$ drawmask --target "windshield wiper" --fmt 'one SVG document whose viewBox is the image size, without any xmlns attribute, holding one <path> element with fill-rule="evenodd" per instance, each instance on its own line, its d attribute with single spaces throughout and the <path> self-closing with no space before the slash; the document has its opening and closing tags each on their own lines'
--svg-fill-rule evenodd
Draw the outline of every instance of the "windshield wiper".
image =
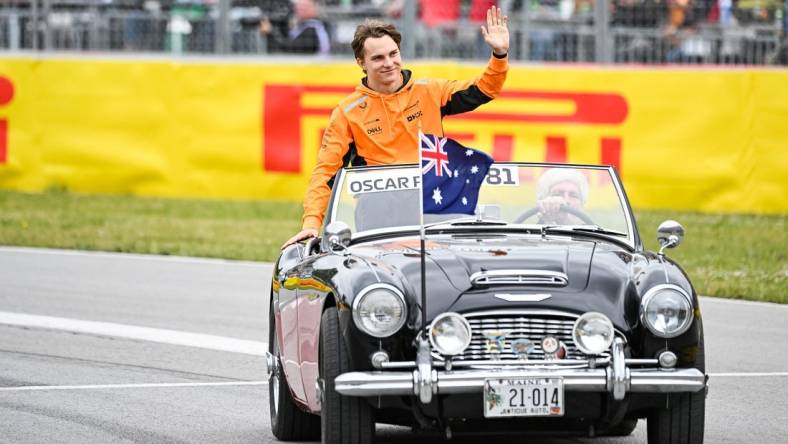
<svg viewBox="0 0 788 444">
<path fill-rule="evenodd" d="M 450 223 L 451 226 L 481 226 L 502 225 L 507 225 L 507 223 L 502 221 L 486 220 L 467 219 Z"/>
<path fill-rule="evenodd" d="M 575 231 L 580 231 L 596 233 L 625 237 L 629 237 L 627 233 L 619 232 L 620 231 L 610 230 L 602 227 L 596 226 L 591 226 L 587 227 L 575 227 L 571 229 Z"/>
<path fill-rule="evenodd" d="M 433 221 L 425 223 L 425 228 L 431 228 L 444 225 L 455 226 L 487 226 L 508 225 L 505 221 L 487 219 L 487 220 L 470 217 L 461 217 L 439 221 Z"/>
<path fill-rule="evenodd" d="M 557 226 L 553 225 L 551 226 L 545 226 L 543 229 L 544 232 L 585 232 L 602 234 L 607 235 L 624 237 L 628 237 L 628 233 L 618 232 L 620 231 L 609 230 L 599 226 Z"/>
</svg>

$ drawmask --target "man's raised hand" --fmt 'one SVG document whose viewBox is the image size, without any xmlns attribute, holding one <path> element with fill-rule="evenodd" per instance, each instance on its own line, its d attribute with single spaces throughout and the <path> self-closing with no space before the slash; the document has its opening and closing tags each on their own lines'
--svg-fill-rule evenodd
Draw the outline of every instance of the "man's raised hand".
<svg viewBox="0 0 788 444">
<path fill-rule="evenodd" d="M 508 17 L 504 15 L 501 9 L 493 5 L 487 12 L 487 26 L 482 25 L 481 30 L 484 40 L 492 49 L 496 55 L 504 55 L 508 53 L 509 44 Z"/>
</svg>

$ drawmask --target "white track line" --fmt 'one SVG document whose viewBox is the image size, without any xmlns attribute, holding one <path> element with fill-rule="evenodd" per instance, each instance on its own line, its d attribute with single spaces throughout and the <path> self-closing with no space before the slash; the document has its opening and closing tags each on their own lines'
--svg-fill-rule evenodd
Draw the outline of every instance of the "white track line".
<svg viewBox="0 0 788 444">
<path fill-rule="evenodd" d="M 708 303 L 716 303 L 737 305 L 756 306 L 772 309 L 788 309 L 788 304 L 781 304 L 772 302 L 758 301 L 752 301 L 737 299 L 732 299 L 715 297 L 705 296 L 701 296 L 701 305 Z"/>
<path fill-rule="evenodd" d="M 40 391 L 67 390 L 95 390 L 120 389 L 172 388 L 207 387 L 246 386 L 263 386 L 268 384 L 268 381 L 240 381 L 236 382 L 216 382 L 194 383 L 152 383 L 130 384 L 77 385 L 45 386 L 0 387 L 0 393 L 5 392 Z M 711 378 L 726 377 L 763 377 L 788 376 L 788 372 L 773 372 L 769 373 L 713 373 L 709 375 Z"/>
<path fill-rule="evenodd" d="M 29 391 L 62 390 L 81 390 L 104 389 L 123 389 L 146 388 L 170 388 L 193 387 L 212 387 L 235 386 L 256 386 L 267 385 L 269 381 L 239 381 L 235 382 L 216 382 L 194 383 L 155 383 L 133 384 L 115 384 L 93 385 L 74 385 L 52 386 L 32 386 L 10 387 L 0 387 L 0 392 Z"/>
<path fill-rule="evenodd" d="M 117 259 L 129 259 L 162 262 L 189 263 L 198 264 L 213 264 L 246 266 L 259 267 L 272 267 L 272 263 L 224 259 L 158 255 L 148 254 L 103 252 L 99 251 L 71 250 L 27 247 L 8 247 L 0 246 L 0 254 L 5 252 L 12 253 L 68 256 L 103 257 Z"/>
<path fill-rule="evenodd" d="M 784 377 L 788 376 L 788 372 L 754 372 L 750 373 L 742 372 L 738 372 L 736 373 L 710 373 L 709 377 L 713 378 L 720 377 Z"/>
<path fill-rule="evenodd" d="M 104 322 L 89 321 L 56 317 L 7 312 L 0 311 L 0 325 L 5 325 L 52 330 L 146 341 L 167 344 L 246 354 L 263 357 L 268 345 L 262 341 L 245 340 L 205 334 L 191 333 L 172 330 L 136 326 Z"/>
</svg>

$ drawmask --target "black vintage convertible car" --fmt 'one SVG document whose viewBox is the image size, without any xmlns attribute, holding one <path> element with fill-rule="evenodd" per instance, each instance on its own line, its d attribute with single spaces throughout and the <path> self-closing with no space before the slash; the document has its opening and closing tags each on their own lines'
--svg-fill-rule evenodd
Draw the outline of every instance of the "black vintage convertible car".
<svg viewBox="0 0 788 444">
<path fill-rule="evenodd" d="M 281 441 L 321 438 L 324 443 L 374 442 L 376 423 L 406 425 L 418 432 L 457 435 L 465 433 L 569 433 L 588 436 L 627 435 L 633 431 L 638 419 L 647 418 L 648 443 L 702 443 L 707 379 L 705 371 L 703 325 L 697 296 L 685 272 L 663 252 L 680 244 L 685 230 L 677 222 L 665 221 L 658 229 L 660 252 L 645 251 L 621 182 L 612 167 L 511 163 L 493 164 L 481 189 L 475 215 L 455 214 L 426 215 L 421 221 L 418 166 L 363 167 L 340 171 L 335 181 L 322 237 L 285 248 L 275 266 L 270 301 L 268 369 L 272 431 Z"/>
</svg>

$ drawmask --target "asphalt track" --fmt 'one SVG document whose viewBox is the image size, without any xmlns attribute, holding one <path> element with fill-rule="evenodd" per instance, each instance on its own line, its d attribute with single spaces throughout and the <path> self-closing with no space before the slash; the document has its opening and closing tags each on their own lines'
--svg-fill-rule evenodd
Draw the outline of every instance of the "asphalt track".
<svg viewBox="0 0 788 444">
<path fill-rule="evenodd" d="M 270 432 L 263 352 L 268 328 L 266 302 L 271 265 L 259 263 L 0 247 L 0 442 L 82 443 L 87 442 L 220 442 L 276 443 Z M 702 298 L 711 386 L 707 406 L 706 443 L 786 443 L 788 410 L 788 306 Z M 585 443 L 645 443 L 645 422 L 641 422 L 633 435 L 623 438 L 495 438 L 496 442 Z M 434 442 L 434 438 L 417 438 L 404 428 L 378 427 L 379 442 Z M 452 442 L 490 441 L 490 436 L 455 438 Z"/>
</svg>

